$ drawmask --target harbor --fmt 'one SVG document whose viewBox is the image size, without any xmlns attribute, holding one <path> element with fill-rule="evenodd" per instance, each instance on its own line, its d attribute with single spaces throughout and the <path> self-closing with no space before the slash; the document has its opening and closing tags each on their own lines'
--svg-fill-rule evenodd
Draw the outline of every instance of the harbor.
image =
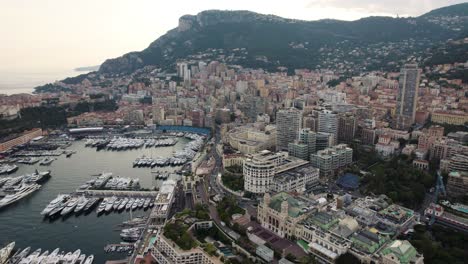
<svg viewBox="0 0 468 264">
<path fill-rule="evenodd" d="M 151 200 L 145 210 L 146 199 L 157 196 L 157 189 L 165 179 L 179 180 L 180 176 L 174 172 L 181 169 L 177 166 L 164 168 L 164 172 L 154 173 L 150 170 L 139 170 L 132 167 L 132 162 L 143 155 L 151 157 L 156 149 L 152 147 L 145 147 L 124 151 L 95 151 L 98 149 L 85 146 L 86 139 L 62 145 L 67 149 L 56 149 L 65 153 L 58 156 L 51 156 L 55 159 L 46 167 L 39 165 L 40 161 L 48 156 L 36 156 L 40 160 L 33 164 L 18 164 L 13 159 L 33 158 L 32 153 L 19 157 L 15 157 L 4 164 L 11 165 L 15 164 L 19 167 L 14 172 L 3 174 L 0 178 L 9 177 L 16 177 L 50 169 L 52 176 L 41 188 L 17 202 L 0 211 L 0 228 L 2 232 L 0 239 L 0 245 L 5 245 L 16 240 L 16 247 L 47 250 L 51 252 L 58 247 L 65 252 L 74 252 L 78 248 L 83 252 L 94 255 L 94 263 L 103 263 L 107 260 L 116 259 L 124 259 L 128 257 L 129 251 L 116 248 L 107 252 L 103 250 L 107 245 L 115 245 L 124 239 L 132 239 L 140 234 L 134 228 L 139 226 L 126 225 L 121 227 L 118 233 L 114 228 L 129 221 L 134 213 L 145 217 L 150 213 Z M 88 211 L 97 213 L 86 213 L 86 205 L 83 200 L 76 202 L 73 211 L 63 216 L 53 218 L 45 217 L 41 213 L 58 195 L 71 195 L 79 199 L 82 195 L 87 199 L 101 199 L 115 197 L 122 199 L 118 207 L 110 213 L 97 214 L 98 204 L 89 207 Z M 140 190 L 130 189 L 122 190 L 79 188 L 91 179 L 95 179 L 103 172 L 112 172 L 114 176 L 124 179 L 139 180 Z M 181 134 L 175 145 L 157 148 L 158 157 L 170 158 L 179 151 L 183 151 L 186 146 L 191 140 L 186 138 Z M 139 202 L 135 211 L 121 207 L 124 198 L 144 200 L 141 207 Z M 80 213 L 74 212 L 79 204 L 84 207 Z M 152 186 L 156 186 L 156 190 L 149 190 Z"/>
</svg>

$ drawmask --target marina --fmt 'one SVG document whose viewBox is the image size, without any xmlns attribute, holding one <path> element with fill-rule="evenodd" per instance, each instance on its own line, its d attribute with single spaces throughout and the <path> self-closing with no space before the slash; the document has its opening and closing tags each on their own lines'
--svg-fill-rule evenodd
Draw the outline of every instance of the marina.
<svg viewBox="0 0 468 264">
<path fill-rule="evenodd" d="M 33 251 L 30 246 L 23 249 L 14 250 L 16 243 L 12 242 L 0 250 L 0 263 L 17 264 L 30 264 L 34 263 L 53 264 L 92 264 L 94 261 L 94 255 L 91 254 L 89 255 L 82 254 L 82 250 L 78 249 L 72 252 L 68 252 L 60 251 L 60 248 L 57 248 L 50 252 L 47 250 L 42 251 L 41 247 Z"/>
<path fill-rule="evenodd" d="M 0 229 L 3 233 L 0 237 L 0 245 L 5 246 L 12 241 L 16 241 L 16 247 L 48 250 L 50 253 L 59 246 L 61 251 L 73 253 L 78 247 L 84 252 L 94 255 L 94 263 L 103 263 L 109 259 L 122 259 L 128 257 L 128 252 L 111 251 L 107 253 L 102 250 L 106 245 L 121 242 L 120 232 L 115 232 L 113 227 L 119 226 L 124 222 L 131 221 L 131 214 L 148 215 L 151 201 L 148 205 L 148 209 L 144 211 L 146 199 L 157 195 L 157 191 L 113 190 L 101 190 L 89 189 L 79 192 L 78 188 L 92 178 L 96 178 L 103 172 L 110 172 L 123 178 L 139 179 L 140 188 L 158 187 L 164 179 L 156 179 L 150 171 L 133 169 L 129 164 L 142 155 L 151 156 L 153 148 L 142 148 L 125 151 L 101 151 L 85 146 L 86 139 L 71 143 L 64 153 L 59 156 L 46 168 L 51 171 L 52 177 L 38 190 L 0 211 Z M 84 201 L 77 201 L 74 210 L 63 216 L 56 208 L 56 217 L 46 217 L 42 213 L 47 207 L 50 213 L 55 209 L 54 205 L 48 206 L 53 199 L 57 203 L 64 203 L 67 195 L 78 198 L 82 196 L 89 200 L 82 208 Z M 158 148 L 158 155 L 165 158 L 172 157 L 175 152 L 183 150 L 190 140 L 182 136 L 174 146 L 162 147 Z M 20 164 L 14 173 L 1 175 L 0 179 L 7 178 L 16 178 L 22 175 L 33 174 L 36 170 L 41 171 L 41 166 L 38 162 L 32 165 Z M 96 213 L 104 198 L 115 196 L 121 199 L 116 210 L 113 205 L 111 213 L 104 213 L 100 215 Z M 177 180 L 180 176 L 174 172 L 181 168 L 175 167 L 168 167 L 164 170 L 171 174 L 167 177 Z M 141 199 L 134 208 L 135 199 Z M 130 204 L 130 198 L 135 198 L 134 202 Z M 134 226 L 128 225 L 124 228 L 133 228 Z M 65 154 L 72 154 L 68 159 Z M 125 198 L 129 198 L 123 206 Z"/>
</svg>

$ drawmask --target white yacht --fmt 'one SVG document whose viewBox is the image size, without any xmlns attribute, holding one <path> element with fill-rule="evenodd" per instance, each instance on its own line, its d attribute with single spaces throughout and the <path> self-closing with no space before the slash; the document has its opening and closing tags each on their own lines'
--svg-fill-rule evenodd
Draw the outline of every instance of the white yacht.
<svg viewBox="0 0 468 264">
<path fill-rule="evenodd" d="M 77 205 L 74 210 L 75 213 L 80 213 L 85 207 L 89 201 L 90 200 L 83 196 L 81 197 L 80 197 Z"/>
<path fill-rule="evenodd" d="M 113 196 L 114 197 L 110 197 L 107 202 L 105 209 L 106 212 L 111 212 L 113 210 L 113 206 L 114 204 L 117 199 L 117 197 Z"/>
<path fill-rule="evenodd" d="M 15 245 L 15 242 L 12 242 L 5 247 L 1 249 L 0 250 L 0 264 L 2 264 L 6 263 L 9 258 L 10 255 Z"/>
<path fill-rule="evenodd" d="M 73 212 L 79 201 L 79 198 L 75 197 L 72 197 L 68 202 L 65 208 L 61 211 L 61 215 L 63 216 L 67 215 L 72 212 Z"/>
<path fill-rule="evenodd" d="M 94 255 L 89 255 L 86 259 L 84 263 L 85 264 L 92 264 L 94 260 Z"/>
<path fill-rule="evenodd" d="M 69 197 L 69 195 L 63 194 L 59 194 L 56 198 L 51 201 L 41 213 L 41 215 L 47 215 L 55 208 L 62 203 L 65 199 Z"/>
<path fill-rule="evenodd" d="M 4 207 L 18 201 L 23 198 L 32 193 L 40 189 L 42 185 L 34 184 L 22 184 L 21 186 L 14 189 L 14 193 L 6 195 L 3 199 L 0 200 L 0 208 Z"/>
</svg>

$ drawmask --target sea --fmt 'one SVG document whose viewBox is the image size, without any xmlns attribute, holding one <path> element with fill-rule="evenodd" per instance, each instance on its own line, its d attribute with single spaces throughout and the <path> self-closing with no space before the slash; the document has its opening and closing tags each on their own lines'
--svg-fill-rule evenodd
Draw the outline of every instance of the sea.
<svg viewBox="0 0 468 264">
<path fill-rule="evenodd" d="M 78 71 L 72 69 L 68 70 L 52 70 L 34 71 L 30 70 L 24 71 L 0 70 L 0 94 L 6 94 L 8 95 L 20 93 L 32 93 L 35 87 L 60 80 L 62 80 L 68 77 L 73 77 L 81 74 L 88 73 L 85 71 Z"/>
<path fill-rule="evenodd" d="M 108 151 L 104 150 L 98 151 L 94 148 L 84 147 L 84 141 L 76 141 L 67 149 L 77 151 L 69 158 L 61 156 L 49 166 L 31 165 L 19 165 L 20 167 L 12 176 L 22 175 L 36 171 L 50 170 L 52 177 L 44 183 L 41 189 L 10 206 L 0 210 L 0 248 L 13 241 L 17 243 L 15 249 L 31 246 L 32 250 L 40 248 L 50 252 L 59 247 L 61 251 L 70 252 L 80 248 L 83 255 L 95 254 L 95 263 L 104 264 L 106 260 L 115 259 L 124 259 L 127 254 L 105 253 L 104 248 L 107 244 L 120 243 L 119 231 L 115 229 L 118 224 L 130 219 L 130 213 L 126 211 L 119 213 L 112 213 L 98 216 L 95 211 L 87 215 L 71 215 L 66 218 L 61 218 L 51 221 L 39 214 L 47 205 L 53 199 L 59 194 L 71 193 L 88 180 L 103 172 L 112 172 L 114 176 L 139 178 L 141 186 L 145 188 L 161 185 L 161 180 L 156 180 L 152 177 L 150 168 L 133 168 L 132 163 L 135 159 L 144 155 L 148 157 L 169 157 L 176 151 L 183 149 L 188 140 L 180 137 L 176 146 L 155 148 L 143 148 L 135 150 L 121 151 Z M 137 210 L 133 212 L 133 216 L 148 215 L 149 211 Z M 152 170 L 171 171 L 178 169 L 177 167 L 156 168 Z M 178 176 L 171 176 L 176 180 Z"/>
</svg>

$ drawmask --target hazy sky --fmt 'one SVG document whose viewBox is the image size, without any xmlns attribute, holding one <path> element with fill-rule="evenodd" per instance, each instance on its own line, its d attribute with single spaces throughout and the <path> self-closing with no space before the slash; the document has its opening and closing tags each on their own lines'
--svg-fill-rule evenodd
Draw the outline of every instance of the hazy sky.
<svg viewBox="0 0 468 264">
<path fill-rule="evenodd" d="M 465 2 L 461 0 L 290 0 L 286 1 L 266 0 L 169 0 L 165 1 L 155 0 L 0 0 L 0 71 L 10 71 L 15 72 L 26 71 L 68 69 L 81 66 L 99 65 L 107 58 L 119 56 L 127 52 L 144 49 L 151 42 L 170 29 L 176 27 L 180 16 L 186 14 L 195 14 L 205 9 L 249 10 L 292 18 L 311 20 L 330 18 L 352 20 L 371 15 L 384 15 L 417 16 L 438 7 Z"/>
</svg>

